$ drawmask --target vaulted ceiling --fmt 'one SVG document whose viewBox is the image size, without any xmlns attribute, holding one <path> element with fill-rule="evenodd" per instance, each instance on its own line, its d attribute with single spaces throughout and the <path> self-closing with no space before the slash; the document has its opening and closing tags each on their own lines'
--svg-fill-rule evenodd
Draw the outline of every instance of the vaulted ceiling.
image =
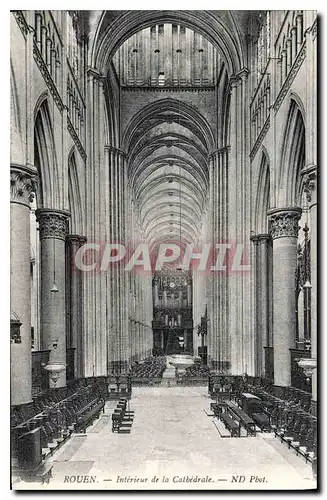
<svg viewBox="0 0 327 500">
<path fill-rule="evenodd" d="M 218 97 L 217 86 L 222 73 L 233 74 L 233 67 L 242 66 L 242 50 L 238 35 L 234 36 L 236 24 L 230 14 L 226 15 L 223 11 L 150 11 L 131 11 L 131 13 L 117 12 L 117 19 L 108 21 L 107 31 L 101 26 L 104 31 L 98 33 L 99 49 L 93 53 L 98 66 L 116 75 L 120 86 L 124 91 L 119 95 L 123 113 L 116 113 L 121 124 L 119 146 L 128 155 L 129 178 L 135 208 L 146 239 L 153 246 L 162 242 L 198 243 L 208 203 L 209 183 L 208 156 L 216 147 L 216 137 L 217 103 L 216 97 L 210 99 L 199 97 L 201 91 Z M 133 99 L 125 97 L 127 92 L 133 92 Z M 132 102 L 140 98 L 140 106 Z M 197 97 L 192 98 L 192 92 L 196 90 Z"/>
<path fill-rule="evenodd" d="M 213 139 L 210 130 L 201 115 L 189 106 L 177 100 L 166 98 L 146 107 L 141 115 L 137 115 L 131 122 L 125 134 L 124 140 L 129 157 L 130 179 L 133 188 L 134 198 L 143 230 L 148 242 L 152 245 L 165 242 L 195 243 L 201 230 L 202 216 L 206 206 L 209 179 L 207 165 L 208 151 L 212 149 Z"/>
</svg>

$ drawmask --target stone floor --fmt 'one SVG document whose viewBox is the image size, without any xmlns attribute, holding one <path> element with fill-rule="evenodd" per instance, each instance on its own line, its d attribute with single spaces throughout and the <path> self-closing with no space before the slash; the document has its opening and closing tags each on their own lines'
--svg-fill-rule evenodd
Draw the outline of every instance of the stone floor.
<svg viewBox="0 0 327 500">
<path fill-rule="evenodd" d="M 75 435 L 52 457 L 53 465 L 53 477 L 48 485 L 38 486 L 44 489 L 153 489 L 157 490 L 171 489 L 308 489 L 315 488 L 310 465 L 270 434 L 259 434 L 255 437 L 221 438 L 213 422 L 213 417 L 207 415 L 211 402 L 205 387 L 186 388 L 182 387 L 153 387 L 149 388 L 134 388 L 132 398 L 129 404 L 130 408 L 136 412 L 130 435 L 111 433 L 111 413 L 116 404 L 112 402 L 107 403 L 105 413 L 88 431 L 86 435 Z M 21 482 L 16 485 L 17 489 L 35 488 L 36 485 Z"/>
</svg>

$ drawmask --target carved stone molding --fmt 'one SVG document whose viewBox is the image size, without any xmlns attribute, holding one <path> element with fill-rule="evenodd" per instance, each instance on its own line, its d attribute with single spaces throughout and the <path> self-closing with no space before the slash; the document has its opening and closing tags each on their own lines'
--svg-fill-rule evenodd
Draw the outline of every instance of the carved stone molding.
<svg viewBox="0 0 327 500">
<path fill-rule="evenodd" d="M 303 189 L 306 196 L 308 203 L 312 202 L 313 194 L 314 190 L 316 193 L 317 185 L 317 169 L 315 165 L 312 165 L 302 170 L 301 174 L 303 177 Z"/>
<path fill-rule="evenodd" d="M 77 148 L 80 153 L 83 160 L 86 161 L 87 156 L 85 152 L 84 148 L 68 116 L 67 119 L 67 128 L 71 136 L 74 141 Z"/>
<path fill-rule="evenodd" d="M 141 87 L 125 86 L 127 87 L 122 87 L 122 91 L 127 92 L 157 92 L 161 93 L 170 92 L 189 92 L 198 93 L 207 92 L 211 92 L 215 91 L 215 87 L 211 86 L 207 87 L 199 87 L 175 86 L 155 87 L 147 86 Z"/>
<path fill-rule="evenodd" d="M 26 39 L 26 37 L 30 31 L 29 28 L 28 23 L 27 23 L 22 11 L 18 10 L 16 11 L 12 11 L 15 18 L 20 29 L 21 29 L 22 33 Z"/>
<path fill-rule="evenodd" d="M 65 241 L 66 237 L 68 233 L 68 220 L 70 215 L 69 212 L 58 210 L 44 209 L 36 210 L 36 215 L 39 226 L 40 240 L 48 238 L 53 238 L 60 239 Z"/>
<path fill-rule="evenodd" d="M 218 149 L 211 151 L 208 156 L 208 160 L 210 160 L 214 158 L 215 156 L 219 157 L 226 156 L 230 153 L 231 149 L 231 147 L 229 146 L 225 146 Z"/>
<path fill-rule="evenodd" d="M 311 32 L 313 39 L 315 39 L 317 35 L 317 20 L 316 18 L 311 28 Z"/>
<path fill-rule="evenodd" d="M 263 140 L 269 129 L 270 125 L 270 118 L 269 115 L 256 140 L 254 145 L 252 149 L 250 154 L 250 158 L 251 162 L 252 162 L 255 156 L 258 151 Z"/>
<path fill-rule="evenodd" d="M 251 242 L 255 244 L 253 245 L 256 245 L 257 247 L 259 240 L 259 239 L 258 235 L 252 234 L 251 233 L 250 240 Z"/>
<path fill-rule="evenodd" d="M 33 201 L 37 178 L 34 171 L 28 167 L 11 165 L 10 179 L 11 197 L 11 202 L 25 205 L 30 208 L 30 203 Z"/>
<path fill-rule="evenodd" d="M 295 207 L 290 208 L 274 209 L 269 211 L 268 213 L 270 224 L 270 231 L 272 239 L 275 239 L 283 237 L 292 237 L 297 238 L 298 236 L 299 226 L 298 222 L 301 216 L 301 208 Z"/>
<path fill-rule="evenodd" d="M 274 108 L 275 112 L 277 112 L 293 82 L 306 56 L 306 45 L 304 44 L 301 49 L 296 58 L 294 63 L 283 84 L 274 104 Z"/>
<path fill-rule="evenodd" d="M 106 150 L 117 155 L 117 156 L 121 156 L 120 155 L 125 158 L 127 156 L 125 152 L 122 150 L 106 144 L 105 149 Z"/>
<path fill-rule="evenodd" d="M 103 75 L 95 68 L 88 67 L 87 72 L 88 79 L 89 78 L 91 78 L 105 81 L 106 79 L 105 75 Z"/>
<path fill-rule="evenodd" d="M 234 76 L 238 78 L 243 80 L 247 79 L 247 78 L 250 73 L 250 71 L 245 67 L 244 67 L 238 71 Z"/>
<path fill-rule="evenodd" d="M 34 58 L 47 85 L 55 101 L 60 113 L 62 113 L 64 109 L 64 105 L 60 95 L 50 73 L 34 39 L 33 54 Z"/>
<path fill-rule="evenodd" d="M 249 73 L 249 70 L 246 68 L 242 68 L 239 72 L 234 74 L 230 76 L 229 83 L 227 93 L 231 93 L 233 89 L 241 84 L 246 81 Z"/>
<path fill-rule="evenodd" d="M 262 234 L 251 235 L 250 240 L 254 242 L 254 243 L 265 242 L 270 242 L 272 238 L 271 234 L 267 233 L 260 233 Z"/>
<path fill-rule="evenodd" d="M 79 248 L 80 247 L 87 242 L 87 238 L 84 236 L 69 234 L 71 235 L 67 235 L 66 240 L 73 245 Z"/>
</svg>

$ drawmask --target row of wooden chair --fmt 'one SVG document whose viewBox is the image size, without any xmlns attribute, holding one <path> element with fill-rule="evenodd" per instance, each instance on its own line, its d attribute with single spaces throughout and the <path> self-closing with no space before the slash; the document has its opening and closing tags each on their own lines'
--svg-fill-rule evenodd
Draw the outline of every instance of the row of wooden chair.
<svg viewBox="0 0 327 500">
<path fill-rule="evenodd" d="M 23 468 L 28 466 L 28 453 L 25 453 L 25 446 L 30 446 L 30 440 L 34 438 L 34 442 L 35 449 L 39 448 L 39 454 L 43 460 L 61 445 L 70 435 L 74 431 L 85 431 L 87 427 L 95 420 L 103 409 L 105 404 L 105 398 L 102 397 L 102 393 L 97 384 L 90 386 L 81 387 L 75 392 L 63 400 L 56 403 L 52 403 L 48 406 L 40 413 L 12 428 L 12 448 L 13 456 L 17 456 L 18 460 Z M 37 428 L 40 432 L 34 432 Z M 22 460 L 21 461 L 21 457 L 26 457 Z"/>
<path fill-rule="evenodd" d="M 250 377 L 249 376 L 247 384 L 247 391 L 252 393 L 264 400 L 275 400 L 281 400 L 287 402 L 291 405 L 295 405 L 302 408 L 305 411 L 309 412 L 311 405 L 311 393 L 292 387 L 282 387 L 274 385 L 270 383 L 260 383 L 260 378 Z"/>
<path fill-rule="evenodd" d="M 120 399 L 112 415 L 112 432 L 123 433 L 130 433 L 132 425 L 134 418 L 134 411 L 129 410 L 127 407 L 127 399 Z"/>
<path fill-rule="evenodd" d="M 154 357 L 150 357 L 146 359 L 141 362 L 134 362 L 131 368 L 130 372 L 131 378 L 145 378 L 149 379 L 156 378 L 161 378 L 163 373 L 166 368 L 166 358 L 163 356 L 158 356 Z"/>
<path fill-rule="evenodd" d="M 45 391 L 34 396 L 32 402 L 25 404 L 12 406 L 11 411 L 11 427 L 13 428 L 29 420 L 45 411 L 55 404 L 65 400 L 76 393 L 80 389 L 92 387 L 93 392 L 95 389 L 97 394 L 101 394 L 101 397 L 105 399 L 107 396 L 108 390 L 106 377 L 89 377 L 70 381 L 66 387 L 52 388 Z"/>
<path fill-rule="evenodd" d="M 275 423 L 271 425 L 276 437 L 280 437 L 281 441 L 287 443 L 288 448 L 293 448 L 296 452 L 296 454 L 300 454 L 308 461 L 312 462 L 316 456 L 317 442 L 317 418 L 305 412 L 297 410 L 287 407 L 285 407 L 282 412 L 281 418 Z"/>
</svg>

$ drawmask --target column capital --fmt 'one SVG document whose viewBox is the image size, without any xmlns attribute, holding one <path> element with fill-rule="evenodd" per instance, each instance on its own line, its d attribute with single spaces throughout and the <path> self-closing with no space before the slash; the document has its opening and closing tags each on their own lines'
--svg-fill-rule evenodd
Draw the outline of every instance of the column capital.
<svg viewBox="0 0 327 500">
<path fill-rule="evenodd" d="M 95 79 L 103 80 L 105 79 L 105 75 L 102 75 L 98 69 L 89 67 L 87 70 L 87 76 L 89 77 L 93 77 Z"/>
<path fill-rule="evenodd" d="M 39 226 L 40 240 L 48 238 L 54 238 L 66 241 L 65 240 L 68 232 L 68 221 L 70 214 L 68 211 L 42 208 L 35 211 L 36 216 Z"/>
<path fill-rule="evenodd" d="M 250 72 L 248 69 L 244 67 L 236 73 L 232 74 L 230 78 L 230 83 L 231 87 L 237 85 L 243 81 L 246 80 Z"/>
<path fill-rule="evenodd" d="M 214 150 L 210 152 L 208 156 L 208 160 L 212 159 L 215 156 L 219 156 L 226 155 L 230 152 L 231 148 L 230 146 L 225 146 Z"/>
<path fill-rule="evenodd" d="M 268 212 L 269 222 L 270 220 L 271 235 L 272 239 L 275 239 L 283 237 L 292 237 L 297 238 L 299 229 L 298 221 L 300 220 L 302 210 L 298 207 L 288 207 L 286 208 L 281 208 L 269 210 Z"/>
<path fill-rule="evenodd" d="M 272 240 L 271 234 L 267 233 L 262 233 L 257 235 L 259 241 L 262 242 L 267 242 L 271 241 L 271 238 Z"/>
<path fill-rule="evenodd" d="M 115 153 L 118 157 L 120 155 L 124 157 L 124 159 L 127 155 L 126 152 L 120 149 L 110 145 L 105 145 L 105 150 Z"/>
<path fill-rule="evenodd" d="M 268 242 L 272 239 L 271 234 L 267 233 L 262 233 L 260 234 L 254 234 L 250 236 L 250 240 L 254 242 L 255 243 L 260 242 L 264 242 L 262 241 Z"/>
<path fill-rule="evenodd" d="M 75 234 L 69 234 L 68 236 L 67 234 L 66 240 L 76 245 L 81 246 L 87 242 L 87 238 L 84 236 L 79 235 Z"/>
<path fill-rule="evenodd" d="M 301 174 L 303 181 L 303 189 L 306 195 L 307 200 L 309 203 L 312 202 L 313 194 L 316 193 L 317 187 L 317 166 L 315 165 L 308 165 L 308 166 L 303 169 L 302 168 Z"/>
<path fill-rule="evenodd" d="M 30 209 L 30 204 L 33 200 L 36 186 L 37 175 L 37 171 L 34 167 L 30 166 L 21 165 L 15 164 L 11 164 L 10 169 L 10 180 L 11 198 L 11 202 L 14 203 L 25 205 Z"/>
<path fill-rule="evenodd" d="M 251 233 L 250 240 L 251 241 L 255 244 L 257 244 L 259 241 L 258 235 L 252 234 Z"/>
</svg>

